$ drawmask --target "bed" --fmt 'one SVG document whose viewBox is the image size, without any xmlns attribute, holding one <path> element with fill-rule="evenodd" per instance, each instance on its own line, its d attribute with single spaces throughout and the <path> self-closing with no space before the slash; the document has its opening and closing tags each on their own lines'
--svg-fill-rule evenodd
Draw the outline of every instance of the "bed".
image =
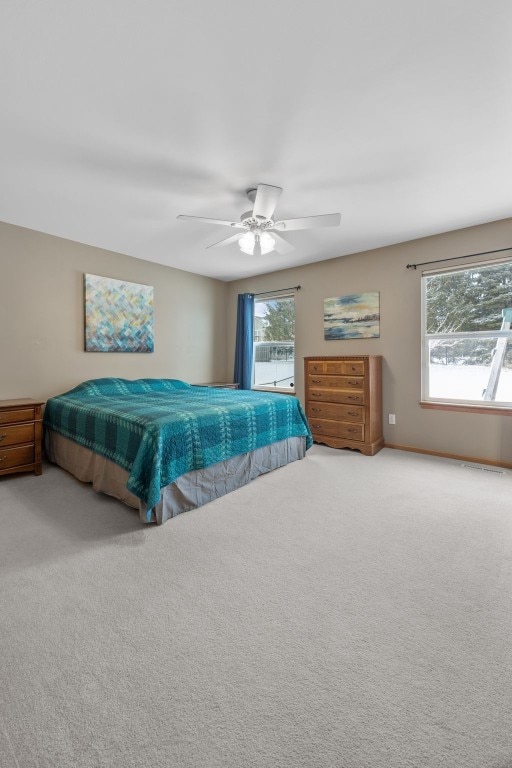
<svg viewBox="0 0 512 768">
<path fill-rule="evenodd" d="M 160 524 L 180 513 L 195 508 L 237 488 L 262 474 L 304 457 L 312 442 L 311 432 L 301 404 L 295 397 L 282 394 L 195 386 L 176 379 L 138 379 L 102 378 L 84 382 L 67 392 L 47 400 L 43 421 L 46 457 L 83 481 L 92 483 L 94 489 L 111 495 L 137 509 L 142 522 Z"/>
</svg>

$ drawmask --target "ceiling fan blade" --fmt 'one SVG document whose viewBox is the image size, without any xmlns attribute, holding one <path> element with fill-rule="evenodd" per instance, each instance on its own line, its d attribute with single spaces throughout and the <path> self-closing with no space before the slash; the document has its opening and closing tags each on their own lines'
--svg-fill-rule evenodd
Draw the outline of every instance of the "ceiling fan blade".
<svg viewBox="0 0 512 768">
<path fill-rule="evenodd" d="M 221 247 L 229 245 L 237 241 L 242 237 L 244 233 L 238 233 L 222 240 L 207 246 L 207 248 Z"/>
<path fill-rule="evenodd" d="M 235 227 L 242 227 L 241 222 L 233 222 L 225 220 L 185 215 L 179 215 L 175 218 L 182 220 L 189 220 L 198 222 L 202 223 L 215 224 L 226 226 Z"/>
<path fill-rule="evenodd" d="M 282 188 L 263 184 L 259 184 L 257 188 L 256 195 L 254 200 L 253 215 L 256 218 L 260 220 L 266 220 L 271 219 L 279 199 L 282 192 Z"/>
<path fill-rule="evenodd" d="M 341 213 L 335 213 L 333 214 L 329 214 L 289 219 L 276 222 L 272 228 L 281 231 L 285 231 L 301 229 L 316 228 L 334 226 L 339 226 L 341 219 Z"/>
<path fill-rule="evenodd" d="M 278 253 L 283 255 L 290 252 L 296 249 L 276 232 L 272 231 L 271 237 L 273 238 L 274 242 L 274 248 Z"/>
</svg>

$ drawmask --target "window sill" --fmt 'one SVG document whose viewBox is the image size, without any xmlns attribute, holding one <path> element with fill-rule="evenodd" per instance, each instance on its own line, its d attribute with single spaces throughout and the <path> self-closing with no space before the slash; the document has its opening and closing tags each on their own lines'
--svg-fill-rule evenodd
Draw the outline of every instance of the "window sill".
<svg viewBox="0 0 512 768">
<path fill-rule="evenodd" d="M 420 401 L 421 408 L 437 410 L 454 411 L 472 413 L 488 413 L 496 415 L 501 415 L 512 416 L 512 408 L 505 406 L 498 407 L 496 406 L 472 405 L 466 405 L 451 403 Z"/>
<path fill-rule="evenodd" d="M 269 387 L 265 387 L 253 386 L 251 391 L 274 392 L 278 392 L 276 393 L 295 395 L 295 389 L 289 388 Z"/>
</svg>

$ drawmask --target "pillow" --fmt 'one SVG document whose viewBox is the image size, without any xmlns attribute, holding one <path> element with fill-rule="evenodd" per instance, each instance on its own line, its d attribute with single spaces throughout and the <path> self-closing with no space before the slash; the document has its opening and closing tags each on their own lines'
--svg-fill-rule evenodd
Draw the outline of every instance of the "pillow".
<svg viewBox="0 0 512 768">
<path fill-rule="evenodd" d="M 175 379 L 140 379 L 133 382 L 128 382 L 135 385 L 141 385 L 141 391 L 158 391 L 177 390 L 189 388 L 191 387 L 191 385 L 181 380 Z"/>
<path fill-rule="evenodd" d="M 180 380 L 174 379 L 146 379 L 130 380 L 126 379 L 110 377 L 90 380 L 83 382 L 65 394 L 95 395 L 106 396 L 155 391 L 167 391 L 185 389 L 190 387 L 191 385 Z"/>
</svg>

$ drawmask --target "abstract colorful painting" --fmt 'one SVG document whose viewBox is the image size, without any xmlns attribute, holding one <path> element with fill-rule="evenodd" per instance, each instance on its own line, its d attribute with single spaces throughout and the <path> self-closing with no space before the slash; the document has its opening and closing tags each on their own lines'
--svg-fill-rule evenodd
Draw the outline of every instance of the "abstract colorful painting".
<svg viewBox="0 0 512 768">
<path fill-rule="evenodd" d="M 335 298 L 324 299 L 324 340 L 335 340 L 380 337 L 380 292 L 369 292 L 348 295 Z"/>
<path fill-rule="evenodd" d="M 95 275 L 85 274 L 84 286 L 85 290 L 85 352 L 154 352 L 153 331 L 153 287 Z"/>
</svg>

